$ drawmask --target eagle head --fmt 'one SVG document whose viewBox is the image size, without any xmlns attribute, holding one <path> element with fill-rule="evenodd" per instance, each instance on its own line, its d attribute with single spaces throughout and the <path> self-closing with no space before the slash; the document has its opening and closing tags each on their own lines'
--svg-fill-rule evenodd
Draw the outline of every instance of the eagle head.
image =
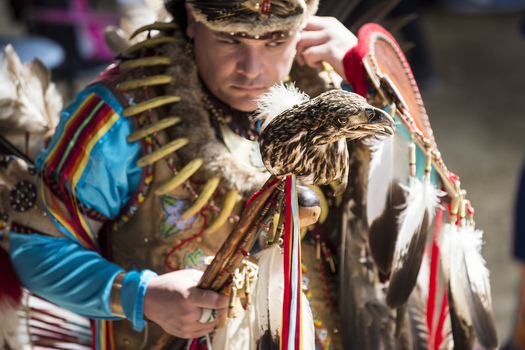
<svg viewBox="0 0 525 350">
<path fill-rule="evenodd" d="M 259 140 L 262 159 L 268 171 L 278 177 L 293 174 L 304 184 L 326 185 L 336 180 L 341 182 L 336 194 L 345 190 L 348 179 L 348 160 L 347 139 L 353 140 L 373 135 L 393 136 L 395 125 L 393 119 L 385 112 L 368 104 L 364 98 L 357 94 L 340 90 L 330 90 L 311 100 L 293 86 L 285 87 L 281 85 L 273 87 L 268 94 L 263 95 L 259 101 L 258 118 L 263 120 Z"/>
</svg>

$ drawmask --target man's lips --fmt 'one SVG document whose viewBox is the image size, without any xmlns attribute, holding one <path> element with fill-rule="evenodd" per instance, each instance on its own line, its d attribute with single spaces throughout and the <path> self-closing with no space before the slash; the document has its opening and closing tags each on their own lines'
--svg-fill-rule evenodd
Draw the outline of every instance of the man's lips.
<svg viewBox="0 0 525 350">
<path fill-rule="evenodd" d="M 255 94 L 256 93 L 262 93 L 267 91 L 267 89 L 266 87 L 258 86 L 249 86 L 237 85 L 233 85 L 232 88 L 238 91 L 245 93 Z"/>
</svg>

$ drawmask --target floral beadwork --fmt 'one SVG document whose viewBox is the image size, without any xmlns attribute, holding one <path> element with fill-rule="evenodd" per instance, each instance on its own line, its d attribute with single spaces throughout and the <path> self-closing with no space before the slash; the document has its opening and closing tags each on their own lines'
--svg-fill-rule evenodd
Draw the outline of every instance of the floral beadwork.
<svg viewBox="0 0 525 350">
<path fill-rule="evenodd" d="M 174 235 L 178 234 L 179 232 L 189 230 L 192 228 L 195 221 L 195 217 L 191 217 L 185 220 L 179 216 L 190 206 L 191 202 L 188 198 L 180 198 L 168 195 L 162 195 L 160 198 L 160 206 L 164 214 L 161 223 L 161 231 L 164 238 L 167 239 Z"/>
</svg>

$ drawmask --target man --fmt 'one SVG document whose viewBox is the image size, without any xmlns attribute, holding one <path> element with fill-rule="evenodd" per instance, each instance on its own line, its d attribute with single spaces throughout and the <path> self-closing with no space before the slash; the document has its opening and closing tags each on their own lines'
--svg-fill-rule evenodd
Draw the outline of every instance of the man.
<svg viewBox="0 0 525 350">
<path fill-rule="evenodd" d="M 231 230 L 247 199 L 261 187 L 267 177 L 254 152 L 258 126 L 251 124 L 247 115 L 256 108 L 257 97 L 290 76 L 294 59 L 310 76 L 296 82 L 301 89 L 323 91 L 326 82 L 316 78 L 316 85 L 306 81 L 318 73 L 307 68 L 323 68 L 322 62 L 328 62 L 340 76 L 345 78 L 344 56 L 356 43 L 356 37 L 335 19 L 314 17 L 317 1 L 248 1 L 238 4 L 194 0 L 169 2 L 167 6 L 179 25 L 156 26 L 162 34 L 131 47 L 120 55 L 121 59 L 81 92 L 76 100 L 63 114 L 50 145 L 37 160 L 39 193 L 49 216 L 27 213 L 40 216 L 26 225 L 10 220 L 9 247 L 11 261 L 22 284 L 34 293 L 76 313 L 96 320 L 94 343 L 97 349 L 136 347 L 174 346 L 170 339 L 159 345 L 164 333 L 186 339 L 198 338 L 212 332 L 228 311 L 229 298 L 221 294 L 196 288 L 205 258 L 215 254 Z M 54 222 L 54 229 L 46 230 L 37 220 Z M 227 205 L 233 206 L 230 214 L 220 215 Z M 137 135 L 136 131 L 154 130 Z"/>
</svg>

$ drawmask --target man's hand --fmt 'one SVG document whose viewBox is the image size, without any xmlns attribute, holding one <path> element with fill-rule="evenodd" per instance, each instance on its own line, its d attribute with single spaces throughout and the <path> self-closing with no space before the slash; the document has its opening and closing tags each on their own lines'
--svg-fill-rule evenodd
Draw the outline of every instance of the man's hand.
<svg viewBox="0 0 525 350">
<path fill-rule="evenodd" d="M 203 272 L 196 270 L 181 270 L 153 277 L 148 284 L 144 300 L 144 317 L 158 324 L 168 333 L 180 338 L 197 338 L 213 331 L 221 318 L 226 316 L 230 297 L 208 290 L 203 290 L 196 287 Z M 206 323 L 197 322 L 201 317 L 203 308 L 213 309 L 217 311 L 216 320 Z"/>
<path fill-rule="evenodd" d="M 301 33 L 301 38 L 297 47 L 297 53 L 296 60 L 301 65 L 307 65 L 314 68 L 322 68 L 322 61 L 329 63 L 339 75 L 346 80 L 343 64 L 343 59 L 347 52 L 357 44 L 357 37 L 348 30 L 343 24 L 333 17 L 322 17 L 314 16 L 309 20 L 307 25 Z"/>
</svg>

